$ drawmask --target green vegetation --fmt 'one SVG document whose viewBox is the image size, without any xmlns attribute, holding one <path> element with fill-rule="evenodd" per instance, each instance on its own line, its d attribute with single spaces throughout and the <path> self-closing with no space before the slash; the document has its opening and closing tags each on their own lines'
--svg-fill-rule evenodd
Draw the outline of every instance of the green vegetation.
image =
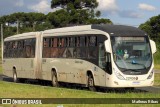
<svg viewBox="0 0 160 107">
<path fill-rule="evenodd" d="M 95 24 L 105 24 L 107 23 L 112 24 L 111 20 L 109 19 L 107 19 L 99 18 L 101 14 L 101 12 L 99 11 L 95 11 L 95 10 L 98 5 L 98 4 L 97 0 L 56 0 L 52 0 L 51 3 L 51 8 L 61 7 L 63 9 L 60 9 L 54 12 L 51 12 L 47 14 L 31 12 L 29 13 L 20 12 L 11 14 L 9 15 L 1 16 L 0 19 L 0 24 L 3 24 L 4 28 L 4 37 L 6 37 L 19 33 L 29 32 L 36 31 L 42 31 L 48 29 L 63 27 L 76 25 Z M 17 23 L 18 25 L 18 31 L 17 28 Z"/>
<path fill-rule="evenodd" d="M 155 86 L 159 86 L 160 88 L 160 73 L 155 73 L 155 79 L 154 84 Z"/>
<path fill-rule="evenodd" d="M 112 92 L 108 93 L 104 93 L 94 92 L 82 90 L 69 89 L 63 88 L 57 88 L 46 86 L 39 86 L 27 84 L 19 84 L 6 82 L 0 81 L 0 85 L 1 89 L 0 94 L 1 95 L 0 97 L 3 98 L 38 98 L 158 98 L 160 97 L 160 93 L 138 92 L 139 93 L 135 92 L 118 93 Z M 87 106 L 88 107 L 92 105 L 81 105 L 83 106 Z M 69 106 L 74 106 L 72 105 L 67 105 L 64 107 Z M 80 105 L 77 105 L 77 107 L 80 107 Z M 93 105 L 93 106 L 97 107 L 94 105 Z M 103 106 L 105 105 L 100 105 Z"/>
<path fill-rule="evenodd" d="M 0 63 L 0 74 L 2 74 L 2 65 Z"/>
<path fill-rule="evenodd" d="M 149 34 L 150 38 L 156 42 L 157 50 L 157 52 L 154 56 L 155 65 L 155 69 L 159 69 L 160 71 L 160 15 L 156 16 L 151 17 L 148 21 L 147 21 L 139 26 L 139 28 L 140 28 Z"/>
<path fill-rule="evenodd" d="M 158 49 L 160 49 L 160 15 L 156 16 L 151 17 L 148 21 L 147 21 L 139 26 L 139 28 L 140 28 L 149 34 L 150 38 L 154 40 L 156 43 Z"/>
<path fill-rule="evenodd" d="M 46 104 L 48 105 L 18 105 L 16 106 L 4 105 L 1 107 L 38 107 L 36 106 L 41 107 L 142 107 L 142 104 L 136 104 L 138 105 L 133 104 L 129 104 L 131 105 L 127 104 L 123 105 L 119 104 L 109 104 L 111 105 L 105 104 L 93 104 L 95 105 L 91 104 L 80 104 L 82 105 L 78 104 L 80 105 L 76 104 L 77 105 L 71 104 L 73 105 L 69 104 L 64 104 L 52 105 Z M 159 107 L 159 105 L 151 104 L 143 104 L 143 107 Z"/>
<path fill-rule="evenodd" d="M 63 23 L 70 24 L 77 24 L 75 25 L 84 24 L 95 24 L 108 23 L 112 24 L 112 23 L 109 19 L 105 19 L 101 18 L 103 19 L 98 18 L 99 16 L 100 18 L 101 12 L 97 10 L 94 10 L 98 7 L 98 3 L 97 0 L 51 0 L 51 8 L 53 9 L 57 7 L 61 7 L 63 9 L 61 10 L 56 11 L 54 15 L 50 21 L 53 23 L 61 23 L 59 24 L 63 26 Z M 58 17 L 60 16 L 65 16 L 63 17 Z M 48 15 L 49 17 L 51 16 L 49 15 Z M 53 19 L 54 17 L 54 21 Z"/>
<path fill-rule="evenodd" d="M 2 67 L 1 54 L 1 44 L 0 46 L 0 74 L 2 74 Z"/>
<path fill-rule="evenodd" d="M 160 49 L 158 50 L 157 51 L 154 56 L 155 69 L 159 69 L 160 71 Z"/>
</svg>

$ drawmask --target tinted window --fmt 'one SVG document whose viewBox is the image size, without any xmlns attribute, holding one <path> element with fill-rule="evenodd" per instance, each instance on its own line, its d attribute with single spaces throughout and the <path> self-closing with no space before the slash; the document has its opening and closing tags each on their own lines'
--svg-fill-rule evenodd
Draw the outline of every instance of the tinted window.
<svg viewBox="0 0 160 107">
<path fill-rule="evenodd" d="M 25 39 L 27 40 L 23 40 L 11 41 L 3 43 L 5 44 L 4 55 L 5 58 L 31 58 L 35 57 L 35 39 Z"/>
</svg>

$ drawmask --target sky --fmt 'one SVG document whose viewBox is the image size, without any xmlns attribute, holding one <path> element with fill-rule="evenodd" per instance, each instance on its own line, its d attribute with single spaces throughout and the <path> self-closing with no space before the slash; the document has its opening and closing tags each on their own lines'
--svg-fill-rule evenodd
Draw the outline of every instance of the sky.
<svg viewBox="0 0 160 107">
<path fill-rule="evenodd" d="M 140 24 L 144 23 L 152 17 L 160 14 L 160 0 L 97 0 L 99 3 L 99 5 L 97 9 L 101 11 L 101 17 L 99 18 L 107 18 L 111 20 L 114 24 L 118 24 L 127 25 L 138 27 Z M 0 16 L 7 15 L 17 12 L 41 12 L 47 14 L 48 12 L 52 12 L 56 10 L 57 9 L 52 9 L 50 8 L 50 4 L 51 0 L 0 0 Z"/>
</svg>

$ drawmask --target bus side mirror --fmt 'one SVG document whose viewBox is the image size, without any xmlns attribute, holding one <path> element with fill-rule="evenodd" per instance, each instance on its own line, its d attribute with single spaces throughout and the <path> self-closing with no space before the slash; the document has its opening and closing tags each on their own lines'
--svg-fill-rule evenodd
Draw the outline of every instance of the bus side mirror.
<svg viewBox="0 0 160 107">
<path fill-rule="evenodd" d="M 152 53 L 153 54 L 157 51 L 155 42 L 152 40 L 150 40 L 150 42 Z"/>
<path fill-rule="evenodd" d="M 113 51 L 111 49 L 109 40 L 106 40 L 105 43 L 105 48 L 106 52 L 111 53 Z"/>
</svg>

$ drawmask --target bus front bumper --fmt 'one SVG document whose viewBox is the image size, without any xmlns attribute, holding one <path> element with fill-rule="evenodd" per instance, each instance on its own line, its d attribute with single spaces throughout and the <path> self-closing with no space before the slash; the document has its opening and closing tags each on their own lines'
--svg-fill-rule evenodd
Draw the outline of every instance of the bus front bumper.
<svg viewBox="0 0 160 107">
<path fill-rule="evenodd" d="M 115 87 L 119 88 L 117 87 L 121 88 L 125 87 L 123 88 L 128 87 L 142 87 L 153 86 L 154 82 L 154 80 L 150 80 L 138 81 L 131 81 L 121 80 L 119 81 L 113 80 L 111 86 L 108 87 L 110 87 L 117 88 Z"/>
</svg>

